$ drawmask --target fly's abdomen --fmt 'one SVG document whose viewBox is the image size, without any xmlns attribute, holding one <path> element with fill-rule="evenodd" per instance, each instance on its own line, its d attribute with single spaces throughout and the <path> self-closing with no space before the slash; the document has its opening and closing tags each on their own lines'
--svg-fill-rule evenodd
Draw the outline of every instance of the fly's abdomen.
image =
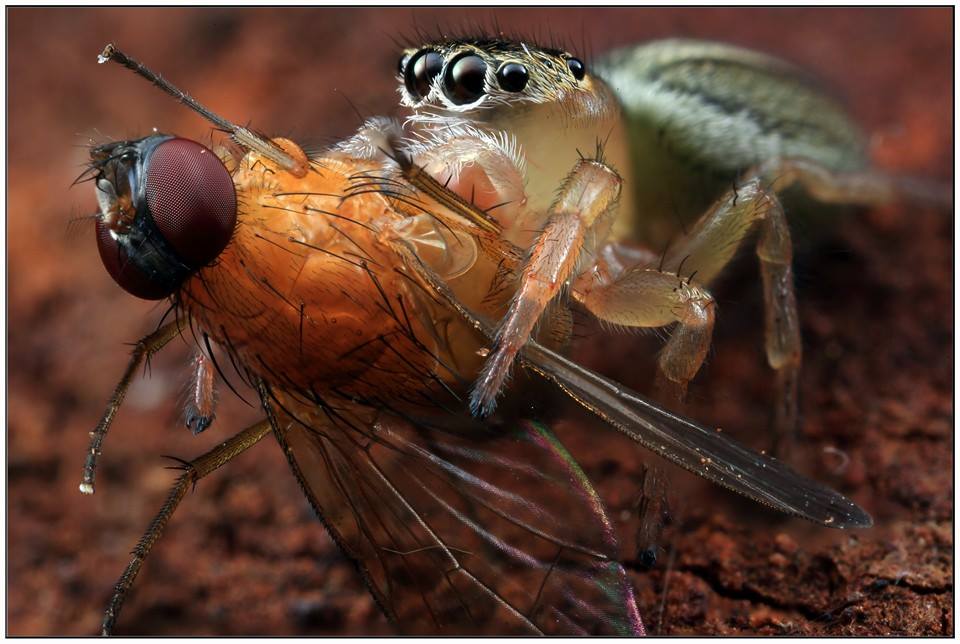
<svg viewBox="0 0 960 644">
<path fill-rule="evenodd" d="M 181 305 L 203 333 L 231 353 L 231 358 L 245 370 L 281 388 L 323 398 L 334 395 L 367 400 L 415 399 L 437 382 L 437 343 L 422 294 L 398 270 L 397 258 L 379 240 L 380 230 L 394 215 L 380 194 L 366 194 L 347 199 L 352 174 L 368 169 L 358 165 L 339 167 L 333 159 L 304 179 L 293 179 L 266 167 L 265 162 L 251 154 L 233 177 L 243 206 L 233 239 L 214 264 L 203 269 L 180 289 Z"/>
</svg>

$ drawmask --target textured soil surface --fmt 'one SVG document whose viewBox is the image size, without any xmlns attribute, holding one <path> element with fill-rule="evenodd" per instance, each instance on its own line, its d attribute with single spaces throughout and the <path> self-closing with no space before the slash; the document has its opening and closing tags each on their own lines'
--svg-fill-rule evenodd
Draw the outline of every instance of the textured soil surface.
<svg viewBox="0 0 960 644">
<path fill-rule="evenodd" d="M 196 439 L 176 421 L 189 352 L 183 342 L 156 358 L 150 378 L 137 380 L 106 444 L 96 496 L 83 498 L 77 491 L 87 440 L 126 361 L 126 345 L 155 327 L 164 307 L 134 300 L 115 287 L 99 263 L 90 218 L 96 206 L 90 184 L 69 188 L 82 169 L 89 142 L 134 137 L 158 129 L 207 141 L 211 129 L 191 113 L 119 67 L 96 65 L 96 53 L 112 39 L 231 119 L 317 146 L 342 138 L 365 116 L 393 111 L 397 39 L 427 30 L 497 22 L 506 32 L 552 34 L 574 52 L 670 35 L 722 39 L 778 54 L 810 70 L 842 98 L 870 134 L 874 162 L 887 170 L 949 181 L 952 174 L 952 10 L 507 10 L 495 12 L 380 10 L 8 10 L 8 340 L 7 633 L 13 635 L 87 635 L 97 632 L 102 609 L 134 543 L 160 505 L 174 476 L 160 455 L 195 456 L 258 416 L 225 390 L 216 426 Z M 805 349 L 801 432 L 788 460 L 799 469 L 849 495 L 875 516 L 873 529 L 843 533 L 780 517 L 664 464 L 573 409 L 563 416 L 557 431 L 596 485 L 618 528 L 647 629 L 663 634 L 953 635 L 953 228 L 950 214 L 911 206 L 894 206 L 844 215 L 829 235 L 798 253 L 797 274 Z M 147 564 L 119 622 L 120 634 L 387 634 L 394 632 L 312 514 L 278 448 L 266 441 L 202 483 L 188 497 Z M 746 256 L 716 288 L 721 311 L 710 361 L 691 387 L 689 413 L 761 449 L 770 446 L 765 428 L 773 380 L 762 356 L 761 305 L 755 265 Z M 648 387 L 660 341 L 655 335 L 608 335 L 584 322 L 576 358 L 642 392 Z M 663 468 L 669 482 L 672 517 L 655 567 L 645 571 L 635 555 L 641 463 Z"/>
</svg>

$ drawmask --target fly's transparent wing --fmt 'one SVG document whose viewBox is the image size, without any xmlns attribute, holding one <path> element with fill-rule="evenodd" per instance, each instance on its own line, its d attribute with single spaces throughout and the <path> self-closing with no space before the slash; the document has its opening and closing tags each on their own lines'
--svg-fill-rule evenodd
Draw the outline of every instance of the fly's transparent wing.
<svg viewBox="0 0 960 644">
<path fill-rule="evenodd" d="M 338 545 L 357 565 L 377 602 L 402 632 L 457 634 L 643 634 L 630 583 L 620 563 L 614 531 L 600 500 L 581 469 L 547 427 L 529 421 L 496 428 L 463 417 L 451 428 L 381 414 L 378 420 L 365 426 L 342 413 L 330 414 L 277 394 L 282 404 L 266 401 L 276 413 L 277 432 L 301 486 Z"/>
<path fill-rule="evenodd" d="M 794 471 L 779 461 L 740 445 L 723 434 L 706 428 L 692 421 L 669 412 L 646 400 L 627 388 L 571 361 L 533 341 L 528 341 L 520 353 L 523 363 L 557 385 L 569 395 L 609 424 L 648 449 L 698 475 L 773 508 L 834 528 L 870 527 L 873 521 L 865 511 L 843 495 Z M 402 247 L 397 247 L 408 267 L 454 310 L 487 339 L 495 337 L 493 328 L 460 303 L 447 286 L 411 252 Z"/>
<path fill-rule="evenodd" d="M 778 460 L 745 447 L 718 432 L 660 408 L 619 384 L 595 373 L 535 343 L 529 343 L 524 350 L 524 359 L 529 366 L 557 384 L 572 397 L 632 439 L 671 461 L 705 478 L 771 507 L 834 528 L 870 527 L 872 518 L 852 501 L 830 488 L 797 473 Z"/>
</svg>

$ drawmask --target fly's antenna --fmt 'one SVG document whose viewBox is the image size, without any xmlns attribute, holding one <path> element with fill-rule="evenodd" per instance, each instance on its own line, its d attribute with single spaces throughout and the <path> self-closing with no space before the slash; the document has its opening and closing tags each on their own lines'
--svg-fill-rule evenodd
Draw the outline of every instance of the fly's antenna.
<svg viewBox="0 0 960 644">
<path fill-rule="evenodd" d="M 118 49 L 113 43 L 108 43 L 98 57 L 98 63 L 103 64 L 110 61 L 116 62 L 146 79 L 196 112 L 219 128 L 229 133 L 234 141 L 245 148 L 256 152 L 271 160 L 295 176 L 302 177 L 306 175 L 307 169 L 303 162 L 290 155 L 268 139 L 246 128 L 234 124 L 213 113 L 188 94 L 142 64 Z"/>
</svg>

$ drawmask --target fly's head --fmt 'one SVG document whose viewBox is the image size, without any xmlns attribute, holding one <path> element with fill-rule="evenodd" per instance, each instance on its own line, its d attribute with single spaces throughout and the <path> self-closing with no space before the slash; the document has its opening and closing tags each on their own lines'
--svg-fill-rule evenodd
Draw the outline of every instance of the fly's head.
<svg viewBox="0 0 960 644">
<path fill-rule="evenodd" d="M 590 74 L 582 59 L 560 49 L 542 48 L 531 44 L 490 39 L 443 40 L 404 50 L 397 69 L 402 105 L 413 109 L 416 117 L 457 117 L 478 121 L 498 121 L 517 112 L 529 112 L 539 107 L 560 108 L 572 117 L 589 118 L 604 115 L 615 102 L 603 83 Z"/>
<path fill-rule="evenodd" d="M 98 249 L 105 268 L 118 284 L 133 295 L 146 299 L 160 299 L 172 295 L 188 277 L 216 259 L 230 241 L 237 219 L 237 199 L 232 177 L 218 157 L 203 145 L 190 140 L 158 134 L 138 140 L 114 142 L 92 148 L 91 161 L 100 213 L 96 224 Z"/>
</svg>

